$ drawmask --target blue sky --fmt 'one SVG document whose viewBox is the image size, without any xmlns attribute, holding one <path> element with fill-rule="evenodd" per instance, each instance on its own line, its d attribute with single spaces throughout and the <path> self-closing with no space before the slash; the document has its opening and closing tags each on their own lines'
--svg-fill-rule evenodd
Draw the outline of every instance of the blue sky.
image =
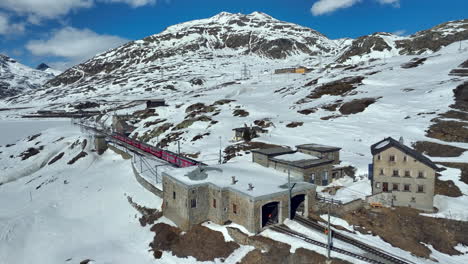
<svg viewBox="0 0 468 264">
<path fill-rule="evenodd" d="M 315 29 L 331 38 L 349 37 L 353 38 L 379 31 L 394 32 L 401 34 L 410 34 L 447 21 L 467 18 L 468 0 L 239 0 L 235 1 L 219 0 L 7 0 L 0 0 L 0 53 L 4 53 L 30 66 L 45 62 L 56 68 L 62 69 L 83 61 L 104 50 L 115 47 L 130 40 L 138 39 L 160 32 L 170 25 L 191 20 L 210 17 L 222 11 L 234 13 L 250 13 L 254 11 L 261 11 L 281 20 L 295 23 Z"/>
</svg>

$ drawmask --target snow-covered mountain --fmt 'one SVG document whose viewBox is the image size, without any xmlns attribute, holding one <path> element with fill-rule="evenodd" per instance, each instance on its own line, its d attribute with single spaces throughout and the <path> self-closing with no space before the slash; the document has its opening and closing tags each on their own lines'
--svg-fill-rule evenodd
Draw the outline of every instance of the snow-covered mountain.
<svg viewBox="0 0 468 264">
<path fill-rule="evenodd" d="M 61 71 L 56 70 L 52 68 L 48 65 L 44 63 L 40 63 L 36 68 L 36 70 L 39 70 L 44 72 L 49 73 L 55 76 L 59 76 L 57 75 L 61 74 Z"/>
<path fill-rule="evenodd" d="M 36 70 L 24 65 L 9 57 L 4 55 L 0 54 L 0 99 L 7 97 L 14 96 L 23 92 L 38 88 L 42 85 L 48 80 L 53 78 L 56 75 L 48 71 Z"/>
</svg>

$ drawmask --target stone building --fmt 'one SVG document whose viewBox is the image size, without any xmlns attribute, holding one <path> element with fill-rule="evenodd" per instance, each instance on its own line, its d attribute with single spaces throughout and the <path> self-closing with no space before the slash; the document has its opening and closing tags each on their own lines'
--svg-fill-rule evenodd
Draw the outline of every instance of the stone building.
<svg viewBox="0 0 468 264">
<path fill-rule="evenodd" d="M 260 128 L 262 127 L 254 126 L 250 127 L 246 126 L 242 127 L 231 129 L 234 131 L 233 140 L 236 141 L 241 141 L 245 139 L 246 137 L 246 133 L 248 133 L 248 138 L 251 139 L 258 137 L 259 134 L 268 132 L 267 131 L 267 130 Z"/>
<path fill-rule="evenodd" d="M 266 226 L 272 224 L 280 224 L 288 217 L 289 205 L 288 179 L 286 174 L 276 172 L 251 162 L 235 162 L 225 164 L 210 166 L 190 167 L 163 172 L 163 214 L 184 230 L 188 230 L 192 226 L 209 220 L 221 225 L 229 222 L 233 222 L 242 225 L 252 233 L 258 233 Z M 295 182 L 293 190 L 292 188 L 291 210 L 293 218 L 299 206 L 303 204 L 303 212 L 306 216 L 312 209 L 315 197 L 315 185 L 303 182 Z"/>
<path fill-rule="evenodd" d="M 266 167 L 272 168 L 286 173 L 290 172 L 291 175 L 297 179 L 318 185 L 324 186 L 329 184 L 332 180 L 340 178 L 344 176 L 342 169 L 334 166 L 339 163 L 339 154 L 340 148 L 315 144 L 306 144 L 297 146 L 297 151 L 293 150 L 289 148 L 281 147 L 253 150 L 252 153 L 252 161 Z"/>
<path fill-rule="evenodd" d="M 433 202 L 434 190 L 437 166 L 429 159 L 420 153 L 404 145 L 402 140 L 398 141 L 390 137 L 371 145 L 371 151 L 373 158 L 373 162 L 369 167 L 369 174 L 372 184 L 372 191 L 373 195 L 383 194 L 382 197 L 390 197 L 390 199 L 384 199 L 383 202 L 389 206 L 406 206 L 428 211 L 433 211 Z"/>
</svg>

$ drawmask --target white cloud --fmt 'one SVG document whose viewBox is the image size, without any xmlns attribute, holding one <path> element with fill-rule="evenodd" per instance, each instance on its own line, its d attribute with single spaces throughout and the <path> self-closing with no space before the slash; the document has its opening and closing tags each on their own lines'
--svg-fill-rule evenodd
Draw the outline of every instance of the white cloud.
<svg viewBox="0 0 468 264">
<path fill-rule="evenodd" d="M 316 16 L 334 12 L 335 11 L 339 9 L 348 8 L 361 1 L 362 0 L 320 0 L 316 2 L 312 6 L 311 10 L 312 14 Z"/>
<path fill-rule="evenodd" d="M 135 8 L 147 5 L 152 5 L 156 4 L 156 0 L 97 0 L 102 2 L 121 3 L 125 3 Z"/>
<path fill-rule="evenodd" d="M 13 11 L 20 15 L 25 15 L 29 17 L 34 20 L 36 20 L 39 18 L 50 18 L 48 19 L 59 17 L 68 14 L 70 11 L 82 8 L 90 8 L 93 4 L 93 0 L 0 0 L 0 8 L 8 10 Z"/>
<path fill-rule="evenodd" d="M 384 4 L 391 4 L 395 6 L 395 7 L 399 7 L 400 5 L 400 0 L 377 0 L 379 3 Z"/>
<path fill-rule="evenodd" d="M 406 30 L 398 30 L 392 33 L 399 36 L 403 36 L 406 35 L 407 31 L 406 33 Z"/>
<path fill-rule="evenodd" d="M 2 13 L 0 13 L 0 35 L 14 34 L 23 33 L 24 31 L 24 24 L 20 23 L 11 23 L 8 16 Z"/>
<path fill-rule="evenodd" d="M 349 8 L 350 7 L 362 1 L 363 0 L 317 0 L 313 5 L 311 9 L 312 14 L 316 16 L 334 12 L 335 11 L 339 9 Z M 381 4 L 390 4 L 394 6 L 395 7 L 400 7 L 400 0 L 373 0 L 378 2 Z"/>
<path fill-rule="evenodd" d="M 45 40 L 33 40 L 28 42 L 25 48 L 34 55 L 41 56 L 54 56 L 63 58 L 74 64 L 82 62 L 98 54 L 107 50 L 121 45 L 127 42 L 128 40 L 117 36 L 107 35 L 100 35 L 88 29 L 78 29 L 71 27 L 65 27 L 53 33 L 49 39 Z"/>
</svg>

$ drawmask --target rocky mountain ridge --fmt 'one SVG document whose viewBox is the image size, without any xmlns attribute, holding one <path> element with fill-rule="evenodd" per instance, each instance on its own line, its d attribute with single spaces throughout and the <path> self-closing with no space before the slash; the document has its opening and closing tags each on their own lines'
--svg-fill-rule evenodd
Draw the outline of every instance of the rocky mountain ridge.
<svg viewBox="0 0 468 264">
<path fill-rule="evenodd" d="M 37 89 L 43 85 L 46 81 L 51 79 L 55 77 L 55 75 L 47 71 L 37 70 L 24 65 L 9 57 L 0 53 L 0 99 L 17 95 L 32 90 Z"/>
</svg>

